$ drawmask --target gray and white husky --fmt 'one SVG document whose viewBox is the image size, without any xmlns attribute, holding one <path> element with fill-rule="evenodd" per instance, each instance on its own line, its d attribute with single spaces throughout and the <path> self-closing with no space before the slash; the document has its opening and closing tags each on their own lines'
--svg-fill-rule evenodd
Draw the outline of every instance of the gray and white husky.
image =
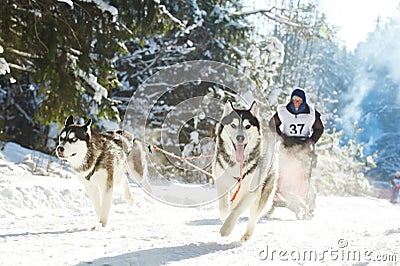
<svg viewBox="0 0 400 266">
<path fill-rule="evenodd" d="M 232 231 L 240 216 L 246 209 L 250 208 L 250 213 L 247 228 L 241 240 L 248 240 L 253 233 L 255 225 L 263 210 L 271 208 L 276 186 L 277 175 L 274 167 L 266 167 L 267 163 L 267 155 L 263 148 L 263 142 L 267 140 L 263 135 L 259 118 L 257 103 L 254 101 L 249 110 L 235 109 L 229 100 L 225 105 L 220 127 L 216 140 L 216 158 L 212 166 L 212 169 L 219 199 L 219 207 L 220 217 L 224 222 L 220 230 L 221 236 L 228 236 Z M 238 188 L 239 184 L 240 172 L 242 172 L 242 180 L 239 190 Z M 232 198 L 236 191 L 237 193 L 236 198 Z"/>
<path fill-rule="evenodd" d="M 98 133 L 91 130 L 91 122 L 90 118 L 84 125 L 79 125 L 74 123 L 73 116 L 69 116 L 66 120 L 64 129 L 61 132 L 59 138 L 59 144 L 56 149 L 57 156 L 61 159 L 67 161 L 76 172 L 80 180 L 85 187 L 88 195 L 93 204 L 99 221 L 104 228 L 107 225 L 109 212 L 111 207 L 113 190 L 115 185 L 119 185 L 123 186 L 124 196 L 127 203 L 132 206 L 133 204 L 133 197 L 130 190 L 126 174 L 127 172 L 139 182 L 146 182 L 147 168 L 145 154 L 140 144 L 134 141 L 133 136 L 128 132 L 124 130 L 113 131 Z"/>
</svg>

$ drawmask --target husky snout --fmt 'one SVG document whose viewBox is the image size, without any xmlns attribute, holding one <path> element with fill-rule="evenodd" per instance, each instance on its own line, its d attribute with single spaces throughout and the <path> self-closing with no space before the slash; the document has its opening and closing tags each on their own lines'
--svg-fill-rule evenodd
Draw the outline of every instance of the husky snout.
<svg viewBox="0 0 400 266">
<path fill-rule="evenodd" d="M 243 135 L 238 135 L 237 134 L 236 139 L 238 142 L 238 143 L 242 144 L 244 142 L 245 138 L 245 136 Z"/>
<path fill-rule="evenodd" d="M 65 150 L 65 149 L 62 145 L 58 145 L 60 146 L 57 146 L 56 150 L 57 156 L 61 159 L 67 159 L 68 157 L 72 157 L 76 155 L 76 153 L 74 153 L 69 156 L 64 154 Z"/>
<path fill-rule="evenodd" d="M 60 157 L 64 157 L 64 152 L 65 150 L 63 146 L 59 145 L 58 147 L 57 145 L 56 152 L 59 158 Z"/>
</svg>

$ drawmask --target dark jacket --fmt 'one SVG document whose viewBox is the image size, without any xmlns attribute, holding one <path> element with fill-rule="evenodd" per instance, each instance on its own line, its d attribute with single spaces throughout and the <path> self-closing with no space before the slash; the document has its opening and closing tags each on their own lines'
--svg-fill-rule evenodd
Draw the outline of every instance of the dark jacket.
<svg viewBox="0 0 400 266">
<path fill-rule="evenodd" d="M 324 131 L 324 127 L 320 117 L 320 113 L 316 110 L 315 111 L 315 121 L 313 125 L 312 126 L 313 132 L 310 138 L 316 143 L 320 138 L 322 135 Z M 282 133 L 279 127 L 282 123 L 280 119 L 279 118 L 278 113 L 275 113 L 275 114 L 271 119 L 269 122 L 269 127 L 271 131 L 275 132 L 282 137 Z M 304 113 L 310 114 L 310 109 L 308 105 L 309 104 L 306 104 L 302 111 L 298 113 L 297 114 Z M 296 115 L 292 110 L 292 109 L 289 102 L 289 104 L 287 104 L 286 108 L 289 112 L 295 116 Z"/>
</svg>

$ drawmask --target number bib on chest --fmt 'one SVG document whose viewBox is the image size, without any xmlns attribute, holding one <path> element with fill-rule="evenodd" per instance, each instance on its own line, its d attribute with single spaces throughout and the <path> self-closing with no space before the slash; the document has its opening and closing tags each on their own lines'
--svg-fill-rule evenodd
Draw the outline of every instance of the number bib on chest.
<svg viewBox="0 0 400 266">
<path fill-rule="evenodd" d="M 315 121 L 315 110 L 310 106 L 310 113 L 301 113 L 296 115 L 289 112 L 286 108 L 286 106 L 283 106 L 278 109 L 278 116 L 282 123 L 281 128 L 282 133 L 287 136 L 300 137 L 309 137 L 311 134 L 311 128 Z"/>
</svg>

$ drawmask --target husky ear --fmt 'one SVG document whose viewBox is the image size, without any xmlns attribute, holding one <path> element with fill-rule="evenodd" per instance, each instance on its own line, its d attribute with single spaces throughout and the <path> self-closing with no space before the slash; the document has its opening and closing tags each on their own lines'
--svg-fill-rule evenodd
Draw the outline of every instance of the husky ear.
<svg viewBox="0 0 400 266">
<path fill-rule="evenodd" d="M 234 111 L 233 105 L 231 101 L 232 100 L 228 100 L 225 104 L 224 109 L 223 116 L 225 116 L 229 114 L 233 111 Z"/>
<path fill-rule="evenodd" d="M 85 124 L 84 126 L 83 126 L 86 131 L 87 135 L 88 133 L 89 139 L 91 136 L 91 129 L 92 119 L 89 119 Z"/>
<path fill-rule="evenodd" d="M 65 121 L 65 127 L 66 127 L 74 123 L 73 116 L 71 115 L 69 115 L 67 119 Z"/>
<path fill-rule="evenodd" d="M 256 101 L 253 101 L 253 102 L 250 108 L 250 112 L 254 117 L 258 117 L 259 115 L 259 110 L 258 105 Z"/>
</svg>

